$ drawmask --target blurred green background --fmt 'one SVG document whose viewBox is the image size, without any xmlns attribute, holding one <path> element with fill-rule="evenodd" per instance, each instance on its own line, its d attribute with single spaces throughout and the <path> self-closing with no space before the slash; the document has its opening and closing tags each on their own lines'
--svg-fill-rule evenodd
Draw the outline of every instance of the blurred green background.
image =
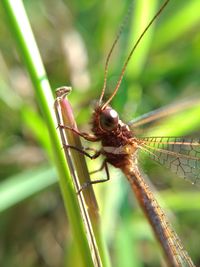
<svg viewBox="0 0 200 267">
<path fill-rule="evenodd" d="M 1 22 L 0 29 L 0 175 L 0 265 L 5 267 L 14 266 L 30 267 L 35 266 L 82 266 L 74 248 L 76 246 L 68 224 L 58 186 L 56 172 L 48 158 L 49 138 L 43 117 L 35 96 L 33 87 L 17 49 L 14 38 L 10 31 L 4 8 L 0 5 Z M 128 13 L 131 1 L 98 1 L 26 0 L 24 3 L 52 88 L 67 85 L 72 86 L 73 90 L 69 98 L 80 130 L 90 130 L 90 118 L 94 102 L 99 98 L 103 81 L 105 59 L 122 22 Z M 185 99 L 198 97 L 200 82 L 200 35 L 199 31 L 200 21 L 200 4 L 198 0 L 179 0 L 171 2 L 150 30 L 131 60 L 119 91 L 112 104 L 126 122 L 137 116 L 167 104 Z M 160 266 L 163 261 L 160 249 L 152 234 L 149 226 L 137 205 L 128 184 L 119 171 L 111 169 L 112 180 L 105 184 L 94 186 L 100 208 L 104 237 L 109 248 L 112 266 Z M 199 243 L 200 221 L 200 196 L 198 187 L 176 177 L 163 168 L 147 160 L 143 168 L 160 192 L 162 206 L 166 206 L 172 223 L 196 265 L 200 265 Z M 142 2 L 134 0 L 123 33 L 110 62 L 106 95 L 108 97 L 113 90 L 125 59 L 136 38 L 149 20 L 147 9 L 153 14 L 162 1 L 151 0 Z M 197 108 L 192 113 L 191 119 L 186 120 L 188 113 L 179 114 L 176 123 L 169 121 L 167 127 L 172 135 L 191 135 L 194 131 L 195 137 L 200 135 L 200 114 Z M 101 159 L 94 162 L 88 161 L 89 170 L 98 169 Z"/>
</svg>

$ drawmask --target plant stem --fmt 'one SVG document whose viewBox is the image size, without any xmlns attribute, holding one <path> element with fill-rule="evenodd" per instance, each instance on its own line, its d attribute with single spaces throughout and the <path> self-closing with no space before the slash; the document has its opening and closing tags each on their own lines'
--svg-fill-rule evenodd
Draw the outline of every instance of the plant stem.
<svg viewBox="0 0 200 267">
<path fill-rule="evenodd" d="M 2 0 L 2 4 L 5 10 L 5 13 L 8 18 L 8 24 L 19 49 L 21 58 L 22 58 L 26 66 L 34 87 L 36 96 L 48 128 L 52 146 L 51 158 L 56 165 L 59 176 L 59 181 L 64 203 L 68 216 L 75 241 L 77 245 L 77 249 L 82 259 L 83 266 L 93 266 L 90 248 L 87 242 L 80 212 L 75 192 L 74 191 L 70 177 L 69 172 L 61 146 L 60 140 L 56 130 L 56 120 L 53 108 L 54 99 L 52 93 L 49 82 L 47 78 L 37 46 L 23 5 L 22 0 Z"/>
</svg>

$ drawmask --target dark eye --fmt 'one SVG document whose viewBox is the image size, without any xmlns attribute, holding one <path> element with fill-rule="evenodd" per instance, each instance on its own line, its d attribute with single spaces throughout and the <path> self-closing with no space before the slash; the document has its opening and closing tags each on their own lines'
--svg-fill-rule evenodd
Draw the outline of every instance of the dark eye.
<svg viewBox="0 0 200 267">
<path fill-rule="evenodd" d="M 111 131 L 115 129 L 116 127 L 117 129 L 119 119 L 118 114 L 115 110 L 110 108 L 107 108 L 101 112 L 100 117 L 100 125 L 103 130 Z"/>
</svg>

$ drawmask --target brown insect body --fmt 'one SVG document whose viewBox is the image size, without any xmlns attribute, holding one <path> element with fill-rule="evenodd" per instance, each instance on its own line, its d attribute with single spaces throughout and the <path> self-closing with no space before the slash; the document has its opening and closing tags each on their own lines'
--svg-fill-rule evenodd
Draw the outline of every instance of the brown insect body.
<svg viewBox="0 0 200 267">
<path fill-rule="evenodd" d="M 167 261 L 169 265 L 175 267 L 182 266 L 193 267 L 195 266 L 185 250 L 183 248 L 179 238 L 171 227 L 166 217 L 140 172 L 137 159 L 137 151 L 140 149 L 148 153 L 156 159 L 160 158 L 155 154 L 155 149 L 157 140 L 156 138 L 152 148 L 148 143 L 148 140 L 136 138 L 132 130 L 129 129 L 129 126 L 121 121 L 117 112 L 109 106 L 111 101 L 117 92 L 121 83 L 127 65 L 133 53 L 143 36 L 156 18 L 162 11 L 169 1 L 170 0 L 166 0 L 157 13 L 147 26 L 132 49 L 122 69 L 122 71 L 113 93 L 109 99 L 104 104 L 102 102 L 106 87 L 106 80 L 108 64 L 110 56 L 119 36 L 116 39 L 109 54 L 106 62 L 104 84 L 98 104 L 94 110 L 92 118 L 92 130 L 94 137 L 87 139 L 93 141 L 101 141 L 102 147 L 97 155 L 104 155 L 105 157 L 104 164 L 101 166 L 104 166 L 107 174 L 107 179 L 92 182 L 93 184 L 101 181 L 105 181 L 109 179 L 107 163 L 109 163 L 115 167 L 120 168 L 126 176 L 137 198 L 139 203 L 151 225 L 154 232 L 163 249 Z M 170 161 L 170 154 L 173 158 L 174 154 L 169 152 L 163 152 L 167 155 L 166 159 Z M 178 166 L 182 168 L 182 162 L 178 159 Z M 176 173 L 181 172 L 177 166 Z M 170 167 L 173 165 L 174 159 L 172 159 Z M 158 153 L 164 150 L 158 148 Z M 178 146 L 181 146 L 180 142 L 176 142 Z"/>
<path fill-rule="evenodd" d="M 130 156 L 132 157 L 133 153 L 136 152 L 138 146 L 135 141 L 136 141 L 131 130 L 130 130 L 128 125 L 124 123 L 120 120 L 117 112 L 109 106 L 103 109 L 99 106 L 97 106 L 94 111 L 92 119 L 92 126 L 93 124 L 92 130 L 95 136 L 101 141 L 102 147 L 101 153 L 106 157 L 106 161 L 115 167 L 122 169 L 126 166 L 128 166 L 130 161 Z"/>
<path fill-rule="evenodd" d="M 105 162 L 109 163 L 115 167 L 120 168 L 126 176 L 129 181 L 134 192 L 146 216 L 149 221 L 158 240 L 161 244 L 169 265 L 175 267 L 181 266 L 194 267 L 194 265 L 187 253 L 183 248 L 180 239 L 172 229 L 164 213 L 149 188 L 149 187 L 143 178 L 138 167 L 137 156 L 137 151 L 143 144 L 143 139 L 137 139 L 127 124 L 123 123 L 119 118 L 118 113 L 109 106 L 102 106 L 98 105 L 94 111 L 92 119 L 92 130 L 97 141 L 101 141 L 102 147 L 100 153 L 106 157 Z"/>
</svg>

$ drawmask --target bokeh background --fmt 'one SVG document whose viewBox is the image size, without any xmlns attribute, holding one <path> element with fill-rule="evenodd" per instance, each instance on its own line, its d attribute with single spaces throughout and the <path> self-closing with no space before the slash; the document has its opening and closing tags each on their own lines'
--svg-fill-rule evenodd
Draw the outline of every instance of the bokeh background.
<svg viewBox="0 0 200 267">
<path fill-rule="evenodd" d="M 48 158 L 49 143 L 47 129 L 35 96 L 33 87 L 19 54 L 3 8 L 0 3 L 1 24 L 0 28 L 0 181 L 0 266 L 17 266 L 31 267 L 36 266 L 82 266 L 80 260 L 76 255 L 75 244 L 65 212 L 57 181 L 57 175 L 52 163 Z M 115 85 L 125 59 L 136 38 L 144 27 L 137 23 L 139 13 L 146 21 L 146 9 L 160 4 L 162 1 L 149 0 L 144 2 L 135 0 L 130 7 L 132 1 L 62 0 L 25 0 L 24 4 L 53 90 L 61 85 L 70 85 L 73 89 L 70 99 L 79 129 L 86 131 L 90 129 L 90 118 L 93 106 L 100 94 L 103 82 L 105 59 L 123 20 L 126 20 L 125 29 L 110 61 L 106 97 L 110 95 Z M 150 30 L 147 37 L 133 56 L 119 91 L 112 104 L 126 122 L 137 116 L 168 104 L 185 99 L 198 98 L 200 83 L 200 29 L 199 0 L 186 1 L 178 0 L 171 2 Z M 128 184 L 119 171 L 111 169 L 112 180 L 105 184 L 95 186 L 102 222 L 104 237 L 109 249 L 112 266 L 159 266 L 163 263 L 162 254 L 149 226 L 137 205 Z M 199 188 L 173 175 L 167 170 L 147 160 L 142 166 L 159 192 L 160 202 L 167 208 L 171 221 L 196 265 L 200 265 L 199 245 L 200 221 L 200 197 Z M 166 127 L 172 135 L 200 135 L 200 115 L 196 110 L 190 120 L 185 120 L 185 113 L 178 115 L 176 123 L 170 119 Z M 88 161 L 89 170 L 97 169 L 101 160 L 93 162 Z"/>
</svg>

